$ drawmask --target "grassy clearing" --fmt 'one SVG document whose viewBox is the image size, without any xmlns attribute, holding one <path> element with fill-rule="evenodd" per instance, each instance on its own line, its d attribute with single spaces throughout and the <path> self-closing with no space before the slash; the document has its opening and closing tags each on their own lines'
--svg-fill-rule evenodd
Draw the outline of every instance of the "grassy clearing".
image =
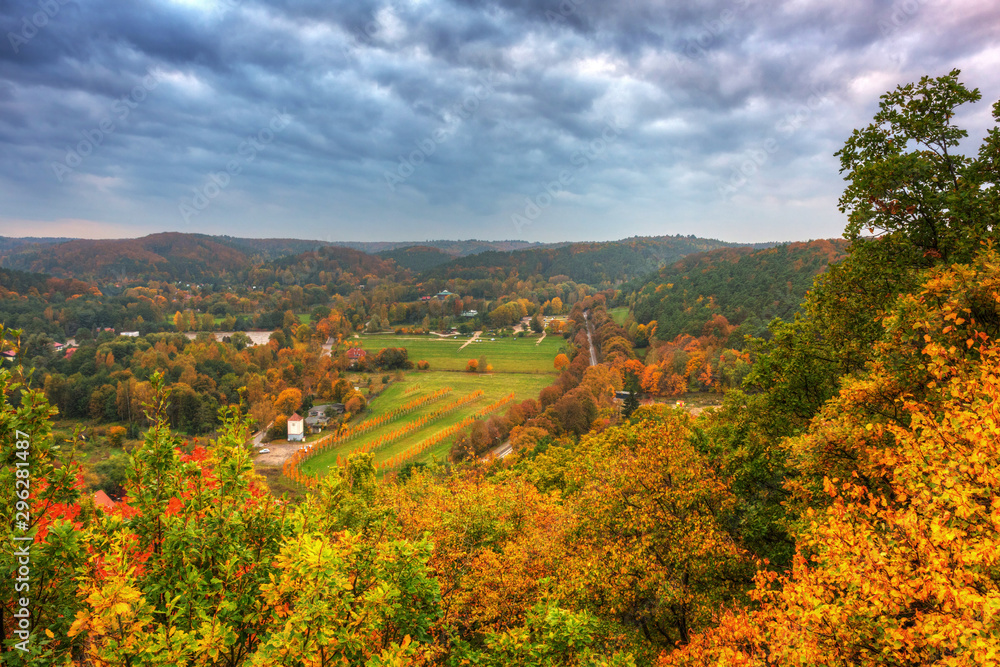
<svg viewBox="0 0 1000 667">
<path fill-rule="evenodd" d="M 514 392 L 518 401 L 537 397 L 539 391 L 553 381 L 555 372 L 536 372 L 478 374 L 441 371 L 408 372 L 405 380 L 394 383 L 370 403 L 369 410 L 361 419 L 365 419 L 389 412 L 417 396 L 432 392 L 443 387 L 450 387 L 454 390 L 444 399 L 429 403 L 402 418 L 373 431 L 360 438 L 354 439 L 333 450 L 321 453 L 304 461 L 300 469 L 307 475 L 324 474 L 336 461 L 338 455 L 344 457 L 363 443 L 401 427 L 409 422 L 431 413 L 454 400 L 477 390 L 483 390 L 483 397 L 431 423 L 376 453 L 376 462 L 380 462 L 405 450 L 409 447 L 459 422 L 473 412 Z M 450 439 L 421 456 L 424 461 L 436 454 L 438 458 L 450 448 Z M 407 393 L 408 389 L 417 384 L 421 385 L 419 391 Z"/>
<path fill-rule="evenodd" d="M 618 307 L 608 310 L 608 313 L 616 324 L 623 326 L 628 317 L 629 311 L 628 307 Z"/>
<path fill-rule="evenodd" d="M 549 373 L 553 371 L 553 360 L 563 346 L 563 338 L 556 336 L 548 336 L 538 345 L 538 336 L 526 336 L 522 338 L 505 338 L 493 340 L 483 337 L 460 350 L 470 337 L 460 337 L 444 339 L 433 336 L 374 334 L 361 337 L 362 346 L 371 353 L 387 347 L 406 347 L 409 359 L 415 362 L 425 360 L 429 362 L 433 371 L 464 371 L 469 360 L 484 357 L 497 374 L 533 373 Z"/>
</svg>

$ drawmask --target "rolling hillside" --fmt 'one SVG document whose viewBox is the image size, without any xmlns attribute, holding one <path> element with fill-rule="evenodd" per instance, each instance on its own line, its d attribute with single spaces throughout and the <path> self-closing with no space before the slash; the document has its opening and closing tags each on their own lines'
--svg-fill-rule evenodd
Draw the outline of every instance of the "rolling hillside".
<svg viewBox="0 0 1000 667">
<path fill-rule="evenodd" d="M 829 263 L 843 259 L 848 243 L 840 239 L 787 244 L 765 249 L 741 248 L 725 248 L 692 255 L 661 269 L 655 277 L 632 282 L 623 287 L 621 300 L 631 306 L 636 322 L 658 321 L 657 338 L 670 340 L 682 333 L 698 334 L 706 322 L 717 314 L 723 315 L 732 324 L 747 324 L 742 333 L 759 334 L 768 321 L 776 317 L 789 318 L 795 313 L 817 274 L 824 272 Z"/>
<path fill-rule="evenodd" d="M 459 259 L 429 271 L 424 277 L 443 279 L 460 278 L 474 280 L 508 275 L 511 269 L 516 269 L 522 277 L 539 276 L 546 278 L 562 275 L 573 281 L 603 287 L 614 285 L 638 276 L 647 275 L 666 263 L 672 263 L 689 254 L 720 248 L 738 247 L 737 244 L 689 236 L 662 236 L 658 237 L 634 237 L 620 241 L 577 243 L 505 252 L 487 252 Z"/>
<path fill-rule="evenodd" d="M 248 268 L 250 260 L 245 253 L 217 242 L 210 236 L 169 232 L 150 235 L 139 239 L 99 240 L 80 239 L 33 249 L 8 256 L 4 264 L 9 268 L 89 281 L 127 281 L 155 279 L 173 281 L 196 281 L 215 280 Z"/>
</svg>

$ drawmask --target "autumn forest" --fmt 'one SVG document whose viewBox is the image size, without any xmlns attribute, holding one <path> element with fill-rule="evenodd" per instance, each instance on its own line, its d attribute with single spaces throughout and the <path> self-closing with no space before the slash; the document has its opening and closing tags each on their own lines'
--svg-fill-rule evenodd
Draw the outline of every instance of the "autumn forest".
<svg viewBox="0 0 1000 667">
<path fill-rule="evenodd" d="M 972 153 L 955 113 L 982 100 L 954 71 L 887 91 L 871 124 L 854 131 L 841 146 L 843 238 L 784 243 L 739 244 L 687 235 L 638 237 L 603 243 L 443 242 L 370 245 L 167 233 L 120 241 L 0 238 L 0 426 L 3 541 L 0 656 L 4 665 L 123 666 L 552 665 L 1000 665 L 1000 129 L 994 127 Z"/>
</svg>

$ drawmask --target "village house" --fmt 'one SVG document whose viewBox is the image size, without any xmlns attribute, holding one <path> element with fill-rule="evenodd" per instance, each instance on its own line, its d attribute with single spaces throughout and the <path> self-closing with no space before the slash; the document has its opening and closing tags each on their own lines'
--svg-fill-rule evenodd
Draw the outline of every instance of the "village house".
<svg viewBox="0 0 1000 667">
<path fill-rule="evenodd" d="M 105 511 L 110 511 L 115 508 L 116 504 L 103 490 L 99 490 L 93 494 L 93 499 L 95 507 L 99 508 Z"/>
<path fill-rule="evenodd" d="M 316 405 L 309 409 L 308 415 L 305 419 L 306 429 L 310 433 L 316 434 L 321 432 L 329 423 L 333 415 L 338 414 L 344 414 L 345 410 L 344 404 L 340 403 L 332 403 Z"/>
<path fill-rule="evenodd" d="M 359 363 L 367 357 L 367 353 L 364 349 L 357 347 L 349 348 L 346 353 L 347 358 L 352 365 Z"/>
</svg>

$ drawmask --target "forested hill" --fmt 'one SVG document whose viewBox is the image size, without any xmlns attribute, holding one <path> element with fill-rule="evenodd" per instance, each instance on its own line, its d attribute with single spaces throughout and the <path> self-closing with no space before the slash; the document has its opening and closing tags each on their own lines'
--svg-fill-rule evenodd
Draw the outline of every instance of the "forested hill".
<svg viewBox="0 0 1000 667">
<path fill-rule="evenodd" d="M 49 274 L 56 277 L 95 281 L 114 281 L 127 282 L 137 280 L 199 281 L 214 280 L 249 268 L 250 260 L 246 253 L 218 242 L 209 236 L 168 232 L 156 234 L 137 239 L 99 240 L 79 239 L 32 249 L 8 256 L 3 264 L 7 267 L 22 270 Z"/>
<path fill-rule="evenodd" d="M 278 281 L 287 285 L 294 284 L 304 286 L 309 284 L 324 285 L 336 284 L 338 293 L 346 293 L 360 285 L 365 284 L 370 277 L 380 278 L 396 276 L 398 270 L 394 262 L 345 247 L 327 246 L 295 256 L 284 257 L 250 269 L 247 275 L 248 281 L 254 284 L 265 285 Z"/>
<path fill-rule="evenodd" d="M 383 251 L 378 253 L 379 257 L 393 260 L 400 267 L 419 273 L 425 272 L 454 260 L 453 256 L 438 248 L 420 245 Z"/>
<path fill-rule="evenodd" d="M 623 285 L 620 299 L 631 307 L 636 321 L 642 323 L 657 321 L 657 338 L 670 340 L 682 333 L 700 334 L 705 324 L 716 315 L 723 315 L 731 324 L 742 325 L 737 336 L 759 334 L 773 317 L 788 319 L 795 313 L 817 274 L 825 271 L 829 263 L 838 261 L 844 257 L 848 243 L 840 238 L 787 244 L 765 249 L 741 248 L 723 248 L 688 256 L 660 270 L 655 277 Z"/>
<path fill-rule="evenodd" d="M 614 285 L 638 276 L 647 275 L 665 263 L 672 263 L 687 255 L 714 249 L 738 247 L 740 245 L 695 236 L 634 237 L 620 241 L 575 243 L 507 252 L 486 252 L 473 256 L 461 258 L 426 272 L 425 278 L 453 279 L 460 278 L 470 280 L 506 277 L 515 268 L 521 277 L 541 276 L 546 279 L 562 275 L 573 281 L 599 287 Z"/>
<path fill-rule="evenodd" d="M 330 245 L 349 248 L 372 254 L 376 254 L 418 246 L 437 249 L 451 256 L 458 257 L 463 257 L 491 251 L 505 252 L 549 245 L 535 242 L 530 242 L 518 240 L 492 241 L 473 239 L 467 240 L 438 240 L 414 242 L 331 242 Z"/>
<path fill-rule="evenodd" d="M 4 237 L 0 236 L 0 264 L 8 255 L 29 250 L 35 250 L 47 245 L 62 243 L 72 240 L 68 238 L 42 237 Z"/>
</svg>

